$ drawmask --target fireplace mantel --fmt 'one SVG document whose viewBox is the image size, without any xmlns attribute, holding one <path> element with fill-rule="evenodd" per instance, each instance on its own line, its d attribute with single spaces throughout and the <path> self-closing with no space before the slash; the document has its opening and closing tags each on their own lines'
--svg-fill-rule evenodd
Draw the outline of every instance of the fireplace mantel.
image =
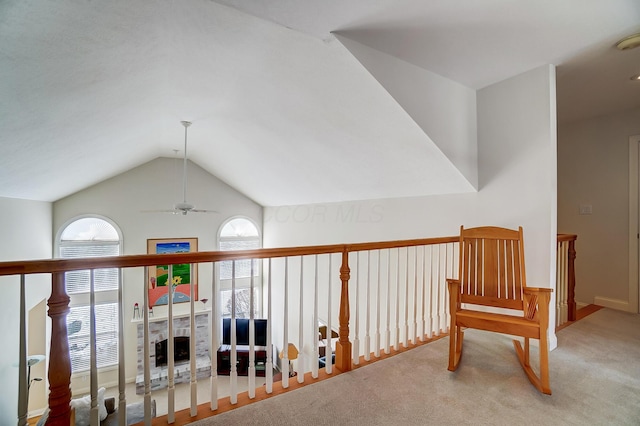
<svg viewBox="0 0 640 426">
<path fill-rule="evenodd" d="M 149 322 L 166 321 L 167 317 L 166 313 L 164 311 L 158 315 L 149 315 Z M 212 311 L 210 308 L 206 308 L 194 311 L 196 317 L 203 314 L 208 314 Z M 191 312 L 185 312 L 183 313 L 174 313 L 173 316 L 174 320 L 178 318 L 189 317 Z M 131 321 L 133 323 L 144 323 L 143 318 L 132 318 Z"/>
</svg>

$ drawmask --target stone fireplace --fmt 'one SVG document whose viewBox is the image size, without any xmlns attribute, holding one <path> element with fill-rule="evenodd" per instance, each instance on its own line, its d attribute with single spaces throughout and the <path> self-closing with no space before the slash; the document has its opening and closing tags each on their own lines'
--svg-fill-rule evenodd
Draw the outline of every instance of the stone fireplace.
<svg viewBox="0 0 640 426">
<path fill-rule="evenodd" d="M 196 378 L 201 379 L 210 377 L 209 329 L 210 325 L 209 312 L 205 311 L 195 313 L 195 336 L 191 334 L 189 314 L 173 317 L 174 340 L 174 384 L 190 382 L 190 340 L 195 338 Z M 149 349 L 151 386 L 152 391 L 167 387 L 168 383 L 168 323 L 166 318 L 149 318 L 149 339 L 150 345 Z M 136 384 L 136 394 L 144 394 L 144 350 L 144 325 L 142 321 L 137 321 L 138 358 Z"/>
<path fill-rule="evenodd" d="M 185 362 L 189 362 L 190 358 L 190 336 L 182 336 L 180 337 L 174 337 L 174 365 L 180 364 Z M 169 365 L 167 356 L 168 350 L 168 339 L 166 339 L 155 343 L 155 367 L 161 367 Z"/>
</svg>

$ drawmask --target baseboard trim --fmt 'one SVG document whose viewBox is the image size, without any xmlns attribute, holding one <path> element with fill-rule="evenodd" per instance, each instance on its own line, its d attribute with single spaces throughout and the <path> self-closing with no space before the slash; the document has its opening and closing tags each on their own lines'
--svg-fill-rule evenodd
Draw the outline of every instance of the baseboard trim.
<svg viewBox="0 0 640 426">
<path fill-rule="evenodd" d="M 613 299 L 604 297 L 596 296 L 594 299 L 594 304 L 608 308 L 627 312 L 631 312 L 631 307 L 628 301 L 621 300 L 617 299 Z"/>
<path fill-rule="evenodd" d="M 578 310 L 586 307 L 590 305 L 590 303 L 587 303 L 576 301 L 576 309 Z"/>
</svg>

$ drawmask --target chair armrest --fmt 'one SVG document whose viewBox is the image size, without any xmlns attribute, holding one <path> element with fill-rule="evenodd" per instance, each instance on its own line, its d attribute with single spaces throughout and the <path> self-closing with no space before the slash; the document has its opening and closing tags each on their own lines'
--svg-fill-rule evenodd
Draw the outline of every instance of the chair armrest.
<svg viewBox="0 0 640 426">
<path fill-rule="evenodd" d="M 461 284 L 459 279 L 447 279 L 448 288 L 450 299 L 450 312 L 452 313 L 459 309 L 460 309 L 460 286 Z"/>
<path fill-rule="evenodd" d="M 542 318 L 548 318 L 550 296 L 553 289 L 549 288 L 525 287 L 523 291 L 525 298 L 526 305 L 525 310 L 525 318 L 535 320 L 538 312 Z"/>
<path fill-rule="evenodd" d="M 523 289 L 524 293 L 549 293 L 553 292 L 553 289 L 549 288 L 529 287 L 527 287 Z"/>
</svg>

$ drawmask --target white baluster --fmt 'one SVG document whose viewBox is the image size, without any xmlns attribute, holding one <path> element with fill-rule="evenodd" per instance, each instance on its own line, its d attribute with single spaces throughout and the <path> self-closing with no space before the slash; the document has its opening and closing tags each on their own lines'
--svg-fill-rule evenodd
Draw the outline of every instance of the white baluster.
<svg viewBox="0 0 640 426">
<path fill-rule="evenodd" d="M 231 364 L 230 369 L 230 401 L 232 405 L 237 403 L 238 388 L 237 381 L 237 352 L 236 307 L 236 260 L 232 260 L 232 278 L 231 301 L 231 310 L 230 329 L 231 345 L 230 360 Z"/>
<path fill-rule="evenodd" d="M 444 246 L 446 254 L 445 265 L 445 275 L 442 280 L 442 285 L 444 289 L 444 309 L 446 314 L 445 317 L 445 329 L 448 333 L 450 328 L 451 320 L 451 312 L 449 312 L 449 291 L 447 287 L 447 277 L 453 277 L 453 260 L 456 256 L 451 244 L 445 244 Z"/>
<path fill-rule="evenodd" d="M 385 348 L 385 353 L 388 354 L 390 353 L 390 347 L 391 343 L 390 340 L 391 336 L 390 327 L 390 321 L 391 299 L 391 249 L 388 249 L 387 266 L 387 283 L 386 312 L 386 325 Z"/>
<path fill-rule="evenodd" d="M 418 338 L 419 334 L 418 327 L 418 312 L 417 310 L 419 297 L 418 292 L 418 247 L 416 246 L 414 250 L 414 277 L 413 288 L 414 292 L 413 305 L 414 310 L 413 313 L 413 324 L 412 343 L 416 345 Z"/>
<path fill-rule="evenodd" d="M 192 418 L 197 415 L 197 398 L 196 357 L 196 350 L 197 332 L 195 322 L 195 296 L 194 269 L 198 265 L 190 264 L 190 334 L 189 342 L 190 346 L 190 414 Z"/>
<path fill-rule="evenodd" d="M 441 247 L 438 243 L 437 248 L 436 279 L 435 277 L 436 282 L 435 286 L 436 294 L 436 323 L 434 324 L 436 329 L 435 332 L 438 337 L 443 329 L 442 324 L 444 320 L 444 307 L 442 302 L 443 298 L 442 294 L 443 290 L 441 284 Z"/>
<path fill-rule="evenodd" d="M 568 270 L 569 242 L 563 241 L 560 245 L 560 252 L 556 254 L 560 264 L 559 269 L 561 275 L 560 282 L 560 291 L 558 295 L 561 304 L 560 309 L 560 319 L 562 324 L 568 321 Z"/>
<path fill-rule="evenodd" d="M 304 340 L 303 336 L 304 328 L 304 313 L 303 304 L 304 300 L 303 295 L 303 269 L 304 259 L 302 255 L 300 258 L 300 278 L 299 285 L 300 289 L 299 300 L 299 322 L 298 320 L 299 328 L 299 353 L 297 361 L 297 379 L 298 383 L 304 383 L 304 370 L 305 366 L 304 347 Z"/>
<path fill-rule="evenodd" d="M 400 248 L 396 248 L 396 300 L 395 321 L 396 331 L 394 336 L 393 347 L 396 351 L 400 349 Z"/>
<path fill-rule="evenodd" d="M 421 322 L 420 341 L 424 341 L 426 336 L 430 337 L 430 329 L 427 325 L 427 321 L 429 317 L 430 313 L 426 311 L 428 297 L 426 284 L 427 280 L 426 260 L 427 250 L 427 246 L 423 246 L 422 261 L 422 270 L 421 311 Z"/>
<path fill-rule="evenodd" d="M 255 332 L 254 303 L 254 263 L 252 258 L 251 263 L 250 272 L 251 276 L 250 281 L 250 310 L 249 333 L 249 356 L 248 379 L 249 385 L 248 394 L 250 399 L 255 398 L 256 377 L 255 360 Z"/>
<path fill-rule="evenodd" d="M 360 356 L 359 355 L 359 349 L 360 345 L 359 336 L 359 323 L 360 301 L 359 293 L 360 281 L 360 259 L 359 252 L 355 252 L 356 260 L 356 283 L 355 306 L 355 336 L 353 344 L 353 354 L 352 358 L 354 364 L 358 365 Z"/>
<path fill-rule="evenodd" d="M 26 309 L 25 280 L 25 274 L 20 274 L 20 288 L 19 323 L 20 331 L 18 377 L 19 381 L 18 386 L 18 426 L 23 426 L 27 425 L 28 409 L 28 387 L 27 368 L 26 319 Z"/>
<path fill-rule="evenodd" d="M 407 246 L 405 256 L 406 256 L 405 267 L 405 278 L 404 301 L 404 324 L 403 345 L 406 349 L 408 347 L 409 327 L 409 279 L 409 249 Z"/>
<path fill-rule="evenodd" d="M 429 290 L 430 314 L 430 323 L 429 328 L 430 332 L 429 337 L 432 337 L 434 335 L 438 336 L 440 334 L 439 330 L 437 326 L 438 322 L 437 313 L 438 306 L 437 308 L 437 284 L 434 280 L 434 276 L 436 273 L 435 267 L 436 269 L 435 261 L 437 253 L 433 244 L 430 248 L 430 267 Z"/>
<path fill-rule="evenodd" d="M 376 310 L 376 323 L 375 344 L 374 353 L 375 357 L 380 357 L 381 339 L 380 321 L 381 301 L 381 265 L 382 259 L 381 250 L 377 250 L 378 257 L 377 266 L 377 283 Z"/>
<path fill-rule="evenodd" d="M 312 330 L 314 330 L 313 347 L 313 352 L 314 354 L 313 359 L 315 360 L 319 359 L 319 339 L 317 335 L 318 329 L 319 320 L 318 313 L 318 298 L 319 294 L 318 289 L 319 285 L 318 272 L 318 257 L 317 253 L 314 257 L 315 261 L 314 262 L 314 302 L 314 311 L 312 321 Z M 312 376 L 314 379 L 318 377 L 318 362 L 311 362 L 311 368 Z"/>
<path fill-rule="evenodd" d="M 272 331 L 272 261 L 270 257 L 268 261 L 267 304 L 267 356 L 265 368 L 266 372 L 266 392 L 271 395 L 273 388 L 273 366 Z"/>
<path fill-rule="evenodd" d="M 218 308 L 219 301 L 218 300 L 218 287 L 216 284 L 218 277 L 216 263 L 212 263 L 211 301 L 212 305 L 211 312 L 210 328 L 211 332 L 210 341 L 210 357 L 211 361 L 210 374 L 210 406 L 211 410 L 216 410 L 218 407 L 218 390 L 217 357 L 217 351 L 219 347 L 219 339 L 218 334 L 219 326 L 218 319 L 219 315 Z"/>
<path fill-rule="evenodd" d="M 118 350 L 118 357 L 119 361 L 118 366 L 118 387 L 119 391 L 118 400 L 118 418 L 122 425 L 126 423 L 125 414 L 121 414 L 121 412 L 126 412 L 126 387 L 125 364 L 124 313 L 123 276 L 122 268 L 118 268 L 118 284 L 118 338 L 119 343 Z M 145 284 L 144 293 L 148 291 Z M 142 310 L 147 310 L 145 304 Z"/>
<path fill-rule="evenodd" d="M 93 426 L 98 426 L 100 422 L 99 415 L 99 410 L 97 398 L 98 383 L 97 372 L 96 334 L 95 311 L 95 269 L 90 269 L 90 311 L 89 315 L 90 319 L 89 323 L 90 331 L 90 391 L 91 397 L 90 424 Z"/>
<path fill-rule="evenodd" d="M 149 281 L 149 274 L 148 276 L 149 267 L 144 267 L 145 285 L 143 293 L 144 306 L 143 313 L 143 346 L 144 344 L 143 353 L 144 385 L 144 408 L 145 426 L 151 426 L 151 386 L 150 382 L 151 378 L 150 371 L 150 351 L 149 328 L 149 293 L 147 288 Z M 119 424 L 126 424 L 126 409 L 119 412 Z"/>
<path fill-rule="evenodd" d="M 561 309 L 563 294 L 562 273 L 561 258 L 562 246 L 562 242 L 557 242 L 556 249 L 557 252 L 556 257 L 556 323 L 555 321 L 556 326 L 562 325 L 562 316 Z"/>
<path fill-rule="evenodd" d="M 371 253 L 370 249 L 367 253 L 367 281 L 365 298 L 366 302 L 365 330 L 364 351 L 364 359 L 369 362 L 371 353 L 370 342 L 370 304 L 371 270 Z"/>
<path fill-rule="evenodd" d="M 288 257 L 285 258 L 284 285 L 284 290 L 283 294 L 284 300 L 284 324 L 282 358 L 281 356 L 282 386 L 285 389 L 289 387 L 289 374 L 290 370 L 289 368 L 288 345 L 289 340 L 288 339 Z"/>
<path fill-rule="evenodd" d="M 175 422 L 175 391 L 174 364 L 175 350 L 174 346 L 173 309 L 173 265 L 168 265 L 168 272 L 167 286 L 168 292 L 168 337 L 167 341 L 168 381 L 168 407 L 167 422 L 170 424 Z"/>
<path fill-rule="evenodd" d="M 333 358 L 331 341 L 332 339 L 332 320 L 331 322 L 332 314 L 332 294 L 331 290 L 332 276 L 332 256 L 333 255 L 329 254 L 328 281 L 328 309 L 327 326 L 326 339 L 327 341 L 325 351 L 325 369 L 327 374 L 332 374 L 332 356 Z"/>
</svg>

